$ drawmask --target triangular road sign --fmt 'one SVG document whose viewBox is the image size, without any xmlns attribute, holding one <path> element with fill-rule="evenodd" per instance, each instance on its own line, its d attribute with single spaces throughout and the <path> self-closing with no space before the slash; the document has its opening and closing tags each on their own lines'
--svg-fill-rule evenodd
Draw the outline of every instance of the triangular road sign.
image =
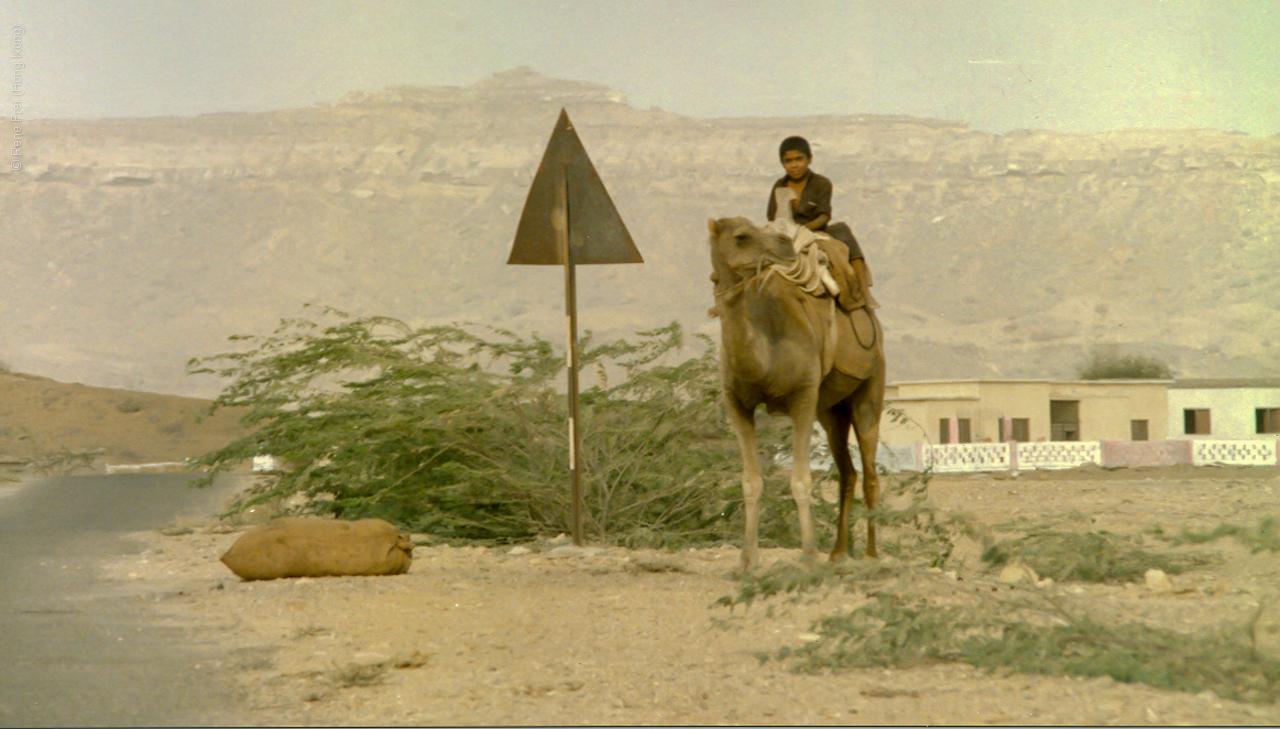
<svg viewBox="0 0 1280 729">
<path fill-rule="evenodd" d="M 567 263 L 559 240 L 567 227 L 569 252 L 572 264 L 643 263 L 642 258 L 570 121 L 563 108 L 529 191 L 507 264 L 560 265 Z"/>
</svg>

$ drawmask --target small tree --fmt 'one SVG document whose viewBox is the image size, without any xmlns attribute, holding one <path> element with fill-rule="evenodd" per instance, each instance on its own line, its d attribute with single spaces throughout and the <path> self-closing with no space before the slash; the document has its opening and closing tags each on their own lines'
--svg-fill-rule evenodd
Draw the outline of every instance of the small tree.
<svg viewBox="0 0 1280 729">
<path fill-rule="evenodd" d="M 1078 375 L 1080 380 L 1125 379 L 1173 379 L 1174 373 L 1168 365 L 1156 358 L 1142 355 L 1122 355 L 1112 352 L 1101 352 L 1094 349 L 1089 359 L 1080 369 Z"/>
</svg>

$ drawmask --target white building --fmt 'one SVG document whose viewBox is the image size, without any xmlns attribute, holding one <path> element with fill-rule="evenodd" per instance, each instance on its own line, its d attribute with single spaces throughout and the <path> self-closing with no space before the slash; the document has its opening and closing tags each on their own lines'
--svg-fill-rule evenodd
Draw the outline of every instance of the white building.
<svg viewBox="0 0 1280 729">
<path fill-rule="evenodd" d="M 1168 439 L 1250 439 L 1277 438 L 1280 434 L 1280 379 L 1239 379 L 1199 380 L 1189 379 L 1170 382 L 1168 392 Z"/>
</svg>

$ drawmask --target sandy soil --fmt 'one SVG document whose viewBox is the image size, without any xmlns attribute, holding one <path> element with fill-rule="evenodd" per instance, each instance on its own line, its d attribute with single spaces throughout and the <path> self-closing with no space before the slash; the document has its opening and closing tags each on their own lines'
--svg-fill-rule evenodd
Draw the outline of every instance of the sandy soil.
<svg viewBox="0 0 1280 729">
<path fill-rule="evenodd" d="M 210 416 L 210 401 L 169 395 L 94 387 L 25 374 L 0 372 L 0 466 L 30 464 L 38 472 L 62 473 L 94 471 L 101 473 L 107 465 L 178 462 L 219 449 L 245 433 L 238 420 L 245 411 L 225 408 Z"/>
<path fill-rule="evenodd" d="M 1207 692 L 1196 695 L 1096 679 L 991 674 L 963 665 L 945 664 L 907 670 L 851 670 L 823 675 L 795 674 L 777 660 L 760 664 L 756 652 L 804 642 L 812 619 L 865 599 L 872 587 L 820 592 L 809 601 L 732 611 L 711 603 L 736 591 L 737 549 L 728 546 L 671 553 L 570 546 L 554 542 L 503 548 L 420 546 L 409 574 L 393 577 L 296 579 L 245 584 L 217 561 L 241 530 L 208 522 L 133 535 L 139 553 L 107 563 L 103 576 L 116 589 L 145 599 L 156 620 L 197 627 L 194 640 L 219 649 L 221 668 L 238 675 L 251 701 L 244 723 L 277 725 L 464 724 L 1280 724 L 1280 706 L 1236 703 Z M 937 505 L 969 512 L 988 525 L 1069 527 L 1136 534 L 1149 527 L 1205 529 L 1280 514 L 1280 473 L 1275 469 L 1186 468 L 935 478 L 930 492 Z M 1200 548 L 1223 555 L 1223 562 L 1173 577 L 1171 590 L 1127 585 L 1003 583 L 979 562 L 974 545 L 956 552 L 954 573 L 903 567 L 891 587 L 942 596 L 967 591 L 1051 593 L 1108 621 L 1131 620 L 1187 631 L 1250 617 L 1261 601 L 1280 593 L 1280 562 L 1272 552 L 1252 554 L 1231 539 Z M 797 560 L 797 550 L 765 550 L 765 561 Z M 1260 637 L 1280 638 L 1280 619 L 1268 618 Z"/>
</svg>

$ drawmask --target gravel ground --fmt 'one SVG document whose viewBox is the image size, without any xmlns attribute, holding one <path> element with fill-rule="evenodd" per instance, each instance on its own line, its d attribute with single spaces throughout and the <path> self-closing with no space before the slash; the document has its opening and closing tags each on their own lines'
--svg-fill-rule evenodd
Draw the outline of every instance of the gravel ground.
<svg viewBox="0 0 1280 729">
<path fill-rule="evenodd" d="M 807 600 L 731 611 L 711 604 L 736 592 L 737 549 L 729 546 L 672 552 L 569 546 L 553 541 L 512 548 L 419 546 L 410 573 L 393 577 L 300 579 L 244 583 L 217 561 L 240 530 L 205 521 L 132 535 L 138 552 L 106 562 L 103 575 L 110 590 L 164 622 L 195 628 L 193 641 L 218 649 L 218 670 L 236 674 L 250 700 L 242 721 L 253 725 L 809 724 L 1280 724 L 1280 706 L 1237 703 L 1206 692 L 1190 694 L 1098 679 L 990 673 L 966 665 L 943 664 L 905 670 L 859 669 L 816 675 L 796 674 L 780 661 L 759 662 L 755 653 L 806 641 L 814 618 L 867 599 L 870 589 L 820 591 Z M 1259 516 L 1280 514 L 1280 470 L 1190 468 L 937 477 L 931 485 L 931 500 L 1010 533 L 1039 526 L 1138 534 L 1158 523 L 1166 530 L 1209 529 L 1223 523 L 1255 525 Z M 1227 538 L 1199 548 L 1223 556 L 1221 562 L 1173 577 L 1170 586 L 1005 582 L 978 561 L 976 545 L 960 545 L 946 571 L 900 566 L 891 588 L 944 598 L 976 592 L 1052 594 L 1106 621 L 1137 621 L 1183 631 L 1248 619 L 1263 601 L 1280 593 L 1280 566 L 1274 552 L 1253 553 Z M 1280 621 L 1274 610 L 1259 625 L 1260 645 L 1276 652 Z M 765 563 L 798 560 L 798 550 L 763 550 Z"/>
</svg>

